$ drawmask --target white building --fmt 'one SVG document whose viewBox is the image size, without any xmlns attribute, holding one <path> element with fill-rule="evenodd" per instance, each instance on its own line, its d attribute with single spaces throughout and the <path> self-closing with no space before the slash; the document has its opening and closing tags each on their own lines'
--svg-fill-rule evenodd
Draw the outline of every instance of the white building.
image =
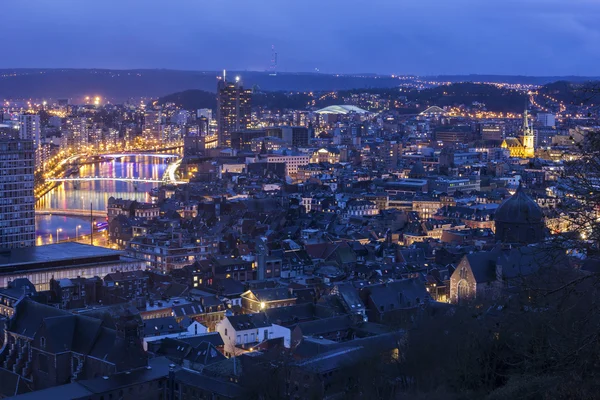
<svg viewBox="0 0 600 400">
<path fill-rule="evenodd" d="M 267 155 L 267 163 L 286 163 L 286 176 L 290 176 L 295 177 L 298 172 L 299 167 L 302 166 L 308 165 L 310 161 L 310 155 Z"/>
<path fill-rule="evenodd" d="M 282 338 L 286 348 L 290 348 L 290 343 L 291 333 L 289 329 L 269 322 L 265 314 L 261 313 L 255 314 L 245 314 L 233 316 L 227 316 L 216 325 L 216 331 L 219 332 L 224 343 L 224 352 L 227 357 L 236 356 L 246 352 L 250 352 L 261 343 L 269 339 Z"/>
</svg>

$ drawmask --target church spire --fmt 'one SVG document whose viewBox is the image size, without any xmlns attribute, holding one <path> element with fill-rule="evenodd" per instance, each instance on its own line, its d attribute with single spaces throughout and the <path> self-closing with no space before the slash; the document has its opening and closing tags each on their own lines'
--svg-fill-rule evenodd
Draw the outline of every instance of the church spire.
<svg viewBox="0 0 600 400">
<path fill-rule="evenodd" d="M 528 114 L 528 110 L 526 106 L 523 116 L 523 128 L 522 126 L 523 132 L 523 136 L 533 136 L 533 130 L 529 123 Z"/>
</svg>

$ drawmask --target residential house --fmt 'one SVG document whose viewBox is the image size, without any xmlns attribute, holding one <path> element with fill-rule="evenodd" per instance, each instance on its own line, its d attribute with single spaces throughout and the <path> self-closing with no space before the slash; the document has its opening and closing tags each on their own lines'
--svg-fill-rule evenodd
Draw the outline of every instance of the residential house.
<svg viewBox="0 0 600 400">
<path fill-rule="evenodd" d="M 242 302 L 242 309 L 247 313 L 257 313 L 272 308 L 290 306 L 296 304 L 296 297 L 286 288 L 272 288 L 270 289 L 253 289 L 247 291 L 241 295 Z"/>
<path fill-rule="evenodd" d="M 264 313 L 256 314 L 245 314 L 233 316 L 227 316 L 220 322 L 216 325 L 216 330 L 222 337 L 224 344 L 224 349 L 226 357 L 237 356 L 246 352 L 250 352 L 261 343 L 268 340 L 276 338 L 283 338 L 285 347 L 290 348 L 290 330 L 270 322 Z"/>
</svg>

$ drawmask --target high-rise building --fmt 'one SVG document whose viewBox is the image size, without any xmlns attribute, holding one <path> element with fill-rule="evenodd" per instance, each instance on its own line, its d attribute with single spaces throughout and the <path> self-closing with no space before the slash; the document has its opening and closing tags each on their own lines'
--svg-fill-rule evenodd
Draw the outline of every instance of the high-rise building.
<svg viewBox="0 0 600 400">
<path fill-rule="evenodd" d="M 36 114 L 24 114 L 19 116 L 19 138 L 23 140 L 30 140 L 33 142 L 34 150 L 34 159 L 36 168 L 40 168 L 42 166 L 43 160 L 41 145 L 41 131 L 40 116 Z"/>
<path fill-rule="evenodd" d="M 38 148 L 41 141 L 41 133 L 40 116 L 36 114 L 24 114 L 19 116 L 20 127 L 20 131 L 19 138 L 23 140 L 29 140 L 33 141 L 33 147 Z"/>
<path fill-rule="evenodd" d="M 249 127 L 251 119 L 251 90 L 245 89 L 241 84 L 239 77 L 236 77 L 235 82 L 227 82 L 225 72 L 223 77 L 219 79 L 217 87 L 217 114 L 219 146 L 231 146 L 231 133 L 237 131 L 244 130 Z"/>
<path fill-rule="evenodd" d="M 34 186 L 34 149 L 32 140 L 24 140 L 0 139 L 0 249 L 6 249 L 35 246 Z"/>
<path fill-rule="evenodd" d="M 144 127 L 143 131 L 145 140 L 163 140 L 163 116 L 161 110 L 147 110 L 144 116 Z"/>
<path fill-rule="evenodd" d="M 89 142 L 89 137 L 90 125 L 87 118 L 83 117 L 73 117 L 68 119 L 66 123 L 67 133 L 67 146 L 73 150 L 79 153 L 86 152 Z"/>
</svg>

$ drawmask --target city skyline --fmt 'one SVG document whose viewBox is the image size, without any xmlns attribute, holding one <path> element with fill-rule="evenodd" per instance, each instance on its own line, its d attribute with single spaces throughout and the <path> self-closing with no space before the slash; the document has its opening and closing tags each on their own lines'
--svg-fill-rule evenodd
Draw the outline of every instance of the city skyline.
<svg viewBox="0 0 600 400">
<path fill-rule="evenodd" d="M 356 1 L 333 0 L 323 4 L 314 0 L 290 4 L 267 0 L 251 2 L 233 1 L 229 4 L 182 1 L 170 8 L 157 1 L 144 2 L 144 7 L 111 0 L 93 4 L 70 1 L 51 3 L 35 0 L 26 7 L 17 3 L 4 5 L 4 22 L 0 29 L 0 35 L 28 44 L 23 50 L 16 48 L 0 61 L 0 68 L 112 68 L 116 69 L 161 68 L 184 70 L 218 70 L 222 69 L 266 71 L 270 68 L 272 44 L 278 52 L 278 72 L 366 73 L 434 75 L 443 74 L 569 75 L 600 75 L 600 50 L 595 44 L 600 37 L 600 30 L 594 22 L 600 14 L 600 6 L 588 0 L 577 0 L 565 4 L 556 0 L 494 1 L 484 3 L 461 0 L 449 3 L 435 0 L 401 2 L 386 0 L 375 1 L 368 9 Z"/>
</svg>

